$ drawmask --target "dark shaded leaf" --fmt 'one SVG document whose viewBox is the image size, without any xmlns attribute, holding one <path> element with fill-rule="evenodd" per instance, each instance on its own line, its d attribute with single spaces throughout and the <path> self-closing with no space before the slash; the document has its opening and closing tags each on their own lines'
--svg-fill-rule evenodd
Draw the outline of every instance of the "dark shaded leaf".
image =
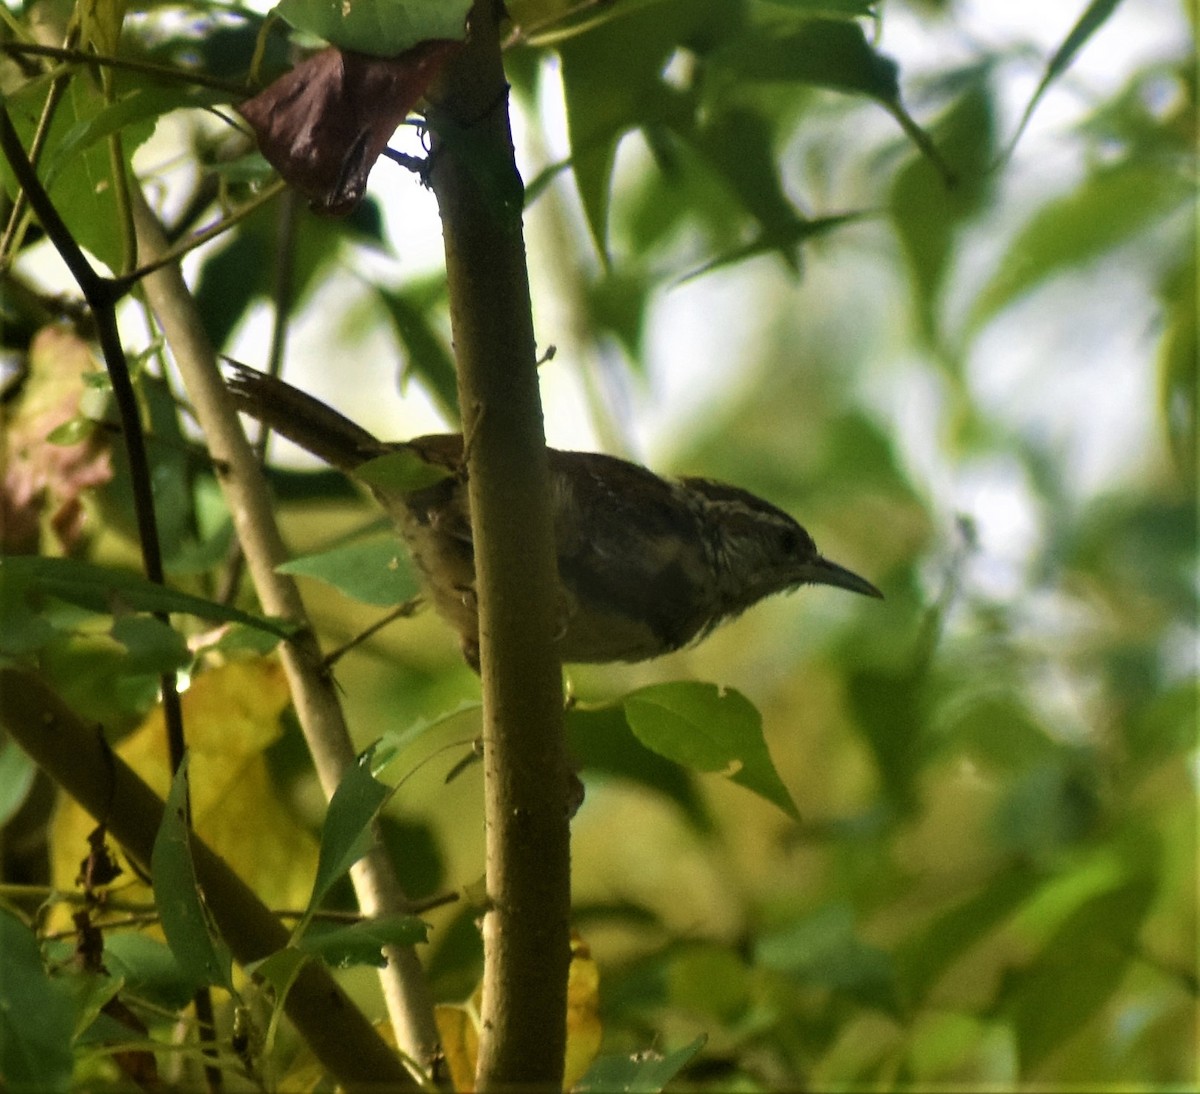
<svg viewBox="0 0 1200 1094">
<path fill-rule="evenodd" d="M 870 215 L 866 210 L 812 219 L 795 219 L 785 224 L 774 225 L 746 244 L 726 251 L 683 275 L 677 283 L 682 283 L 713 271 L 760 255 L 774 253 L 789 256 L 793 254 L 797 245 L 811 238 L 820 236 Z"/>
<path fill-rule="evenodd" d="M 894 61 L 875 50 L 869 43 L 861 26 L 855 22 L 832 19 L 811 19 L 796 25 L 782 24 L 766 28 L 760 32 L 743 35 L 717 57 L 718 61 L 734 69 L 744 79 L 751 81 L 793 81 L 848 93 L 863 94 L 889 104 L 899 101 L 898 67 Z"/>
<path fill-rule="evenodd" d="M 188 761 L 186 755 L 176 773 L 164 809 L 163 820 L 155 839 L 151 860 L 151 872 L 156 906 L 167 942 L 181 969 L 195 986 L 214 984 L 232 991 L 232 958 L 227 945 L 220 936 L 204 902 L 195 872 L 186 814 Z"/>
<path fill-rule="evenodd" d="M 377 781 L 371 773 L 373 747 L 362 754 L 343 776 L 330 800 L 322 830 L 316 875 L 302 927 L 324 898 L 332 885 L 370 848 L 372 839 L 371 822 L 390 793 L 389 788 Z"/>
<path fill-rule="evenodd" d="M 333 967 L 347 967 L 357 965 L 386 966 L 387 960 L 382 951 L 383 947 L 391 945 L 413 945 L 427 941 L 429 926 L 416 916 L 406 915 L 396 915 L 383 918 L 365 920 L 351 925 L 335 926 L 320 922 L 312 924 L 297 945 L 302 952 L 315 955 Z"/>
<path fill-rule="evenodd" d="M 598 1058 L 572 1089 L 580 1094 L 657 1094 L 691 1062 L 703 1047 L 708 1037 L 702 1035 L 684 1047 L 666 1055 L 651 1050 L 632 1056 L 606 1056 Z"/>
<path fill-rule="evenodd" d="M 6 599 L 17 590 L 26 595 L 50 595 L 97 613 L 110 614 L 119 610 L 182 613 L 220 622 L 238 622 L 286 639 L 292 632 L 291 626 L 153 583 L 138 575 L 71 559 L 27 556 L 0 556 L 0 599 Z"/>
<path fill-rule="evenodd" d="M 263 154 L 285 179 L 306 195 L 315 210 L 331 215 L 348 214 L 363 198 L 369 173 L 394 132 L 451 55 L 461 48 L 461 42 L 429 39 L 394 57 L 382 58 L 331 48 L 308 58 L 237 109 L 253 128 Z"/>
<path fill-rule="evenodd" d="M 0 906 L 0 952 L 3 956 L 4 973 L 0 978 L 0 1074 L 4 1077 L 6 1090 L 28 1094 L 41 1091 L 69 1089 L 73 1063 L 71 1043 L 75 1019 L 75 1008 L 67 985 L 49 978 L 43 964 L 38 940 L 31 929 L 8 909 Z"/>
<path fill-rule="evenodd" d="M 450 422 L 457 419 L 457 379 L 454 360 L 442 336 L 437 333 L 431 320 L 431 312 L 435 303 L 445 299 L 445 280 L 439 277 L 434 284 L 426 285 L 408 283 L 397 291 L 379 286 L 377 290 L 391 320 L 398 339 L 405 351 L 403 380 L 416 377 L 437 402 L 440 410 Z"/>
</svg>

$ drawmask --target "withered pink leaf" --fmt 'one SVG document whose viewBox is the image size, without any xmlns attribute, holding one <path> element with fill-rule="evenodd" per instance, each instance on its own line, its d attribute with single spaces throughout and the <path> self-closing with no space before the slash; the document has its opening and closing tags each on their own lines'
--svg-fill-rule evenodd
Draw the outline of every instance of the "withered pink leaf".
<svg viewBox="0 0 1200 1094">
<path fill-rule="evenodd" d="M 394 58 L 380 58 L 331 47 L 311 56 L 237 108 L 254 130 L 262 153 L 288 182 L 305 194 L 315 211 L 337 216 L 350 212 L 364 196 L 368 174 L 395 131 L 449 58 L 464 43 L 443 38 L 424 41 Z"/>
<path fill-rule="evenodd" d="M 108 434 L 99 429 L 84 428 L 74 443 L 55 443 L 47 438 L 64 424 L 78 419 L 85 374 L 98 368 L 87 343 L 64 327 L 48 326 L 36 335 L 30 347 L 30 377 L 15 406 L 1 408 L 0 448 L 0 551 L 11 554 L 34 554 L 40 551 L 44 517 L 60 548 L 69 553 L 79 548 L 88 515 L 82 500 L 87 492 L 112 480 L 113 472 Z"/>
</svg>

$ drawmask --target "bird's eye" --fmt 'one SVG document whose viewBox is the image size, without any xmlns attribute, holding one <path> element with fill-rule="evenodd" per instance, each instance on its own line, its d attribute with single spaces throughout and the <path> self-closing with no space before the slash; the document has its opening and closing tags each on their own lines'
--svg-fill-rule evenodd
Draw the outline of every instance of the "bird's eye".
<svg viewBox="0 0 1200 1094">
<path fill-rule="evenodd" d="M 778 545 L 781 552 L 785 554 L 791 554 L 795 552 L 799 545 L 799 538 L 795 530 L 790 528 L 785 528 L 778 534 Z"/>
</svg>

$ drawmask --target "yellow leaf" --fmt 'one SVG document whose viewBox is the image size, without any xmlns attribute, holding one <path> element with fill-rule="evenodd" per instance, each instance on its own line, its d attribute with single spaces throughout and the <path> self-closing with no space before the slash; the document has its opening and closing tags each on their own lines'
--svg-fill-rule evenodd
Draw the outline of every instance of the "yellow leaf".
<svg viewBox="0 0 1200 1094">
<path fill-rule="evenodd" d="M 599 1050 L 602 1034 L 599 1012 L 599 977 L 598 968 L 587 945 L 578 934 L 572 931 L 571 954 L 567 988 L 567 1040 L 563 1087 L 568 1090 L 585 1074 Z M 470 1000 L 462 1005 L 440 1004 L 436 1007 L 436 1020 L 447 1064 L 455 1091 L 469 1091 L 474 1089 L 478 1053 L 481 988 L 477 987 Z"/>
<path fill-rule="evenodd" d="M 455 1091 L 471 1091 L 475 1084 L 475 1074 L 478 1051 L 478 1011 L 468 1005 L 438 1004 L 435 1008 L 435 1018 L 447 1067 Z"/>
<path fill-rule="evenodd" d="M 569 1089 L 585 1074 L 600 1049 L 602 1027 L 599 1015 L 599 971 L 587 945 L 579 935 L 572 931 L 571 952 L 567 991 L 567 1041 L 564 1080 L 564 1088 Z"/>
<path fill-rule="evenodd" d="M 191 759 L 190 768 L 194 822 L 197 832 L 272 907 L 304 907 L 316 866 L 317 843 L 276 796 L 263 753 L 282 734 L 279 718 L 290 698 L 282 671 L 276 660 L 263 658 L 230 663 L 197 677 L 181 698 L 185 731 Z M 162 711 L 157 707 L 135 731 L 114 749 L 157 792 L 165 796 L 170 779 Z M 74 801 L 65 802 L 56 814 L 52 836 L 54 885 L 63 889 L 73 889 L 81 860 L 87 851 L 86 837 L 96 824 Z M 138 882 L 122 889 L 124 899 L 151 901 L 150 890 Z"/>
</svg>

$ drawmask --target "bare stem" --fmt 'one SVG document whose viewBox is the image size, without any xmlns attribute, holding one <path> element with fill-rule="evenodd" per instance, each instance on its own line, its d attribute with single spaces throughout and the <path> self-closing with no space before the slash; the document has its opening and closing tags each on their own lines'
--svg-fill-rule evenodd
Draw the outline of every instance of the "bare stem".
<svg viewBox="0 0 1200 1094">
<path fill-rule="evenodd" d="M 442 217 L 451 318 L 467 452 L 479 615 L 483 714 L 488 909 L 483 924 L 485 960 L 477 1082 L 478 1089 L 560 1089 L 563 1072 L 570 902 L 568 778 L 562 722 L 561 671 L 553 641 L 559 609 L 556 558 L 522 223 L 523 189 L 514 161 L 495 2 L 477 0 L 470 15 L 468 45 L 452 62 L 431 100 L 428 118 L 433 138 L 430 179 Z"/>
<path fill-rule="evenodd" d="M 356 757 L 334 682 L 326 670 L 294 580 L 275 571 L 287 556 L 274 516 L 273 501 L 261 467 L 242 430 L 216 364 L 216 356 L 176 263 L 159 268 L 145 279 L 145 291 L 171 349 L 216 467 L 222 468 L 222 486 L 263 611 L 299 624 L 300 632 L 281 648 L 281 656 L 295 708 L 325 794 L 330 796 Z M 438 1039 L 428 984 L 414 949 L 408 945 L 387 947 L 388 964 L 380 975 L 399 1049 L 430 1073 L 438 1056 Z M 382 845 L 378 841 L 350 872 L 361 909 L 368 917 L 403 912 L 408 903 Z M 152 265 L 168 249 L 161 225 L 137 191 L 133 203 L 140 253 Z"/>
</svg>

